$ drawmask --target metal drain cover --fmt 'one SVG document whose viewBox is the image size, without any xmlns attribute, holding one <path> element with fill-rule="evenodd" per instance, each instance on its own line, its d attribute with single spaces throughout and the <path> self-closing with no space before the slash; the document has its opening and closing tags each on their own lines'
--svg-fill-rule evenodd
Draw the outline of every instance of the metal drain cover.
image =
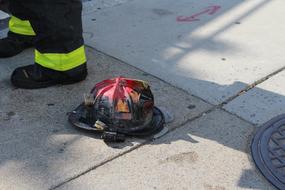
<svg viewBox="0 0 285 190">
<path fill-rule="evenodd" d="M 276 187 L 283 190 L 285 189 L 285 113 L 273 119 L 266 123 L 259 129 L 254 138 L 252 142 L 251 149 L 253 159 L 257 166 L 261 172 L 267 179 L 269 181 Z"/>
</svg>

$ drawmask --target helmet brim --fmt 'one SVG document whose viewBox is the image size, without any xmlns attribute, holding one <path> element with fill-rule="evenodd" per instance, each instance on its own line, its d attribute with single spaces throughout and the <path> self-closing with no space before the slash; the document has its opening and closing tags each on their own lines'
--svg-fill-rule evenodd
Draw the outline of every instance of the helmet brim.
<svg viewBox="0 0 285 190">
<path fill-rule="evenodd" d="M 136 131 L 128 131 L 124 130 L 118 131 L 116 132 L 121 133 L 130 136 L 144 137 L 153 135 L 159 132 L 164 128 L 165 120 L 164 116 L 162 112 L 159 108 L 155 107 L 154 107 L 152 120 L 148 126 L 147 126 L 143 129 Z M 81 117 L 82 119 L 86 113 L 86 107 L 82 102 L 82 104 L 78 106 L 75 110 L 70 113 L 68 119 L 71 124 L 76 127 L 82 129 L 97 132 L 99 133 L 104 131 L 105 130 L 100 130 L 96 128 L 90 124 L 81 121 Z"/>
</svg>

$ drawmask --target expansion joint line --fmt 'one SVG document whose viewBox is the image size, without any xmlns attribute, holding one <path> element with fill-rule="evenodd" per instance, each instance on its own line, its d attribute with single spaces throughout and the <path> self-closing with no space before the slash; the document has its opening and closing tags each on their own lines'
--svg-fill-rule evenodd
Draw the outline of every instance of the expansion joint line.
<svg viewBox="0 0 285 190">
<path fill-rule="evenodd" d="M 258 80 L 252 84 L 247 86 L 247 87 L 235 95 L 229 98 L 223 102 L 217 105 L 214 105 L 200 98 L 201 97 L 193 96 L 213 106 L 211 108 L 203 112 L 192 118 L 188 119 L 174 128 L 170 129 L 166 134 L 168 134 L 186 125 L 187 124 L 192 122 L 217 109 L 220 109 L 225 105 L 236 98 L 252 89 L 256 86 L 267 80 L 277 74 L 285 70 L 285 67 L 281 67 L 283 68 L 279 69 L 272 73 Z M 82 172 L 74 176 L 69 178 L 62 182 L 50 188 L 50 190 L 54 190 L 80 177 L 108 163 L 129 153 L 144 146 L 144 145 L 148 144 L 157 139 L 154 139 L 150 138 L 145 140 L 144 142 L 133 147 L 128 150 L 121 153 L 102 162 L 96 165 L 91 167 L 85 171 Z M 142 70 L 119 59 L 113 56 L 107 54 L 91 46 L 87 45 L 84 45 L 87 47 L 98 52 L 108 56 L 123 63 L 132 67 L 140 71 L 145 73 L 146 72 Z M 151 74 L 147 73 L 149 75 L 173 87 L 189 94 L 189 93 L 183 89 L 179 88 L 160 78 Z M 192 97 L 193 95 L 190 94 Z"/>
</svg>

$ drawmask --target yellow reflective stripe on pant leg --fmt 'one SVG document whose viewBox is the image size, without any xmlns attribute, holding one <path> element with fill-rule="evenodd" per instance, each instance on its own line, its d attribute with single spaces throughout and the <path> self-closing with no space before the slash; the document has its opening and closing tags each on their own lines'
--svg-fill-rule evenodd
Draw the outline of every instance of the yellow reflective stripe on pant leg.
<svg viewBox="0 0 285 190">
<path fill-rule="evenodd" d="M 13 15 L 10 19 L 9 24 L 9 29 L 10 31 L 15 33 L 17 34 L 33 36 L 36 35 L 29 21 L 27 20 L 22 20 L 18 18 L 17 18 L 14 16 Z"/>
<path fill-rule="evenodd" d="M 35 62 L 43 66 L 44 67 L 59 71 L 66 71 L 81 65 L 86 62 L 86 59 L 85 50 L 84 46 L 81 46 L 81 47 L 71 52 L 66 54 L 60 53 L 41 53 L 37 50 L 35 50 Z"/>
</svg>

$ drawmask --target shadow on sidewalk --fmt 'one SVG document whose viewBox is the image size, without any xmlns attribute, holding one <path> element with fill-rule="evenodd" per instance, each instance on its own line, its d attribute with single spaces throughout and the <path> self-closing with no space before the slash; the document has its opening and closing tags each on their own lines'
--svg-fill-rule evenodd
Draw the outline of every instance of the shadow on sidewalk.
<svg viewBox="0 0 285 190">
<path fill-rule="evenodd" d="M 90 60 L 90 74 L 87 81 L 78 84 L 61 87 L 56 87 L 34 91 L 29 91 L 14 89 L 9 82 L 9 77 L 12 70 L 18 66 L 29 63 L 33 60 L 32 51 L 27 54 L 21 54 L 21 62 L 17 61 L 18 57 L 0 60 L 0 127 L 1 131 L 0 136 L 0 172 L 5 171 L 6 168 L 12 168 L 10 174 L 11 178 L 17 178 L 17 167 L 21 168 L 21 175 L 27 174 L 21 178 L 36 178 L 43 184 L 50 180 L 54 181 L 60 176 L 62 172 L 69 174 L 70 171 L 56 171 L 56 164 L 64 164 L 75 160 L 79 160 L 80 155 L 77 155 L 81 147 L 67 151 L 72 145 L 86 137 L 91 138 L 98 138 L 99 136 L 72 128 L 67 122 L 67 112 L 73 109 L 75 105 L 82 101 L 82 94 L 91 88 L 93 84 L 100 81 L 102 78 L 96 78 L 96 66 L 101 67 Z M 236 122 L 237 118 L 231 115 L 225 116 L 215 112 L 217 115 L 211 113 L 199 119 L 199 123 L 194 127 L 189 127 L 189 134 L 185 134 L 176 138 L 174 137 L 169 140 L 163 141 L 164 144 L 169 144 L 173 142 L 182 140 L 189 142 L 189 147 L 193 143 L 200 143 L 191 136 L 196 136 L 218 142 L 218 143 L 235 150 L 248 153 L 250 140 L 255 129 L 249 126 L 249 124 Z M 229 44 L 212 40 L 216 36 L 233 25 L 233 23 L 229 23 L 211 36 L 211 37 L 203 39 L 195 39 L 202 43 L 206 41 L 215 44 L 219 43 L 220 50 L 226 51 L 235 47 Z M 210 85 L 212 89 L 227 88 L 237 89 L 249 85 L 237 81 L 230 85 L 225 86 L 202 80 L 194 79 L 206 89 Z M 285 96 L 261 89 L 256 90 L 265 97 L 274 97 L 276 101 L 271 103 L 280 108 L 280 102 L 285 103 Z M 188 53 L 197 49 L 198 45 L 188 48 L 184 48 L 182 54 L 178 54 L 170 59 L 175 63 Z M 246 176 L 255 171 L 245 171 L 243 176 L 241 176 L 240 187 L 254 188 L 258 188 L 262 189 L 262 187 L 252 187 L 247 181 Z M 129 139 L 129 141 L 124 144 L 117 145 L 115 148 L 121 149 L 134 145 L 133 139 Z M 240 17 L 241 20 L 268 2 L 263 0 L 262 3 L 246 14 Z M 227 1 L 228 10 L 239 5 L 240 1 Z M 219 126 L 220 120 L 219 116 L 228 118 L 223 126 Z M 206 47 L 208 51 L 215 51 L 214 46 Z M 216 15 L 213 19 L 226 13 L 227 10 Z M 105 75 L 109 77 L 114 74 L 106 71 Z M 174 113 L 177 108 L 170 108 Z M 235 123 L 244 124 L 248 126 L 234 124 Z M 99 157 L 103 155 L 92 155 L 95 157 Z M 125 71 L 120 70 L 122 76 Z M 155 141 L 153 145 L 160 144 Z M 259 110 L 261 113 L 267 110 Z M 268 120 L 272 117 L 268 115 Z M 199 28 L 200 24 L 195 26 Z M 145 78 L 141 75 L 141 79 Z M 275 112 L 271 113 L 275 116 Z"/>
<path fill-rule="evenodd" d="M 11 163 L 17 163 L 24 166 L 22 170 L 31 173 L 26 177 L 32 177 L 38 172 L 45 171 L 47 175 L 57 176 L 66 171 L 60 171 L 56 174 L 49 172 L 54 172 L 55 163 L 65 163 L 73 162 L 72 158 L 79 156 L 76 152 L 81 152 L 75 149 L 72 151 L 67 151 L 83 139 L 90 138 L 100 139 L 100 135 L 98 135 L 74 128 L 67 121 L 67 112 L 73 110 L 78 103 L 82 101 L 82 93 L 96 82 L 100 81 L 91 75 L 96 73 L 96 68 L 91 67 L 88 81 L 75 85 L 65 86 L 33 91 L 28 91 L 11 88 L 10 83 L 5 79 L 9 76 L 9 72 L 6 72 L 5 76 L 0 77 L 1 83 L 0 87 L 1 91 L 0 126 L 1 130 L 0 139 L 0 168 L 11 167 Z M 174 136 L 170 139 L 168 138 L 164 141 L 155 141 L 150 143 L 154 145 L 165 144 L 170 144 L 176 141 L 184 141 L 189 142 L 189 146 L 194 143 L 199 143 L 199 141 L 195 140 L 195 136 L 213 141 L 235 150 L 247 153 L 249 153 L 249 145 L 255 128 L 245 122 L 242 122 L 234 116 L 223 112 L 219 113 L 215 111 L 208 114 L 192 122 L 188 127 L 188 133 L 178 136 Z M 280 101 L 285 102 L 285 96 L 261 89 L 256 89 L 265 97 L 275 97 L 276 100 L 275 105 L 279 107 Z M 137 140 L 130 138 L 126 143 L 114 144 L 109 144 L 110 148 L 123 149 L 137 144 Z M 245 177 L 256 171 L 247 171 L 241 178 L 239 186 L 250 188 L 254 187 L 250 181 Z M 168 108 L 172 112 L 180 108 Z M 101 156 L 101 152 L 99 155 L 93 154 L 94 158 Z M 7 71 L 12 66 L 6 66 Z M 225 122 L 220 121 L 225 117 Z M 207 81 L 201 81 L 206 85 Z M 216 83 L 217 88 L 221 87 Z M 255 187 L 261 190 L 262 187 Z M 63 158 L 64 162 L 59 161 Z M 232 84 L 236 86 L 241 84 Z M 124 70 L 121 74 L 124 75 Z M 267 101 L 272 101 L 268 98 Z M 112 73 L 105 73 L 108 75 Z"/>
</svg>

